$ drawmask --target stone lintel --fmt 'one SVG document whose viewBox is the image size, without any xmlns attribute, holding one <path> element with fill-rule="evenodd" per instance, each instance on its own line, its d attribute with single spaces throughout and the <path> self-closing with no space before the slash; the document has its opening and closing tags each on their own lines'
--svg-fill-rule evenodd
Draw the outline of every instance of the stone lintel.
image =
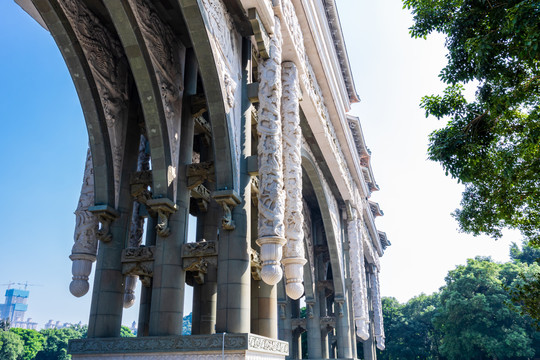
<svg viewBox="0 0 540 360">
<path fill-rule="evenodd" d="M 174 336 L 139 337 L 127 338 L 93 338 L 70 340 L 68 348 L 74 359 L 96 358 L 96 354 L 101 358 L 115 358 L 114 355 L 120 355 L 125 356 L 129 354 L 142 355 L 133 357 L 142 359 L 160 355 L 168 355 L 167 359 L 175 359 L 190 358 L 196 356 L 200 359 L 206 357 L 213 359 L 221 356 L 223 351 L 226 358 L 231 359 L 251 358 L 250 354 L 256 353 L 258 358 L 267 358 L 282 359 L 289 354 L 289 343 L 282 341 L 268 338 L 250 333 L 236 334 L 225 334 L 202 335 Z M 129 359 L 129 357 L 122 357 L 122 359 Z"/>
</svg>

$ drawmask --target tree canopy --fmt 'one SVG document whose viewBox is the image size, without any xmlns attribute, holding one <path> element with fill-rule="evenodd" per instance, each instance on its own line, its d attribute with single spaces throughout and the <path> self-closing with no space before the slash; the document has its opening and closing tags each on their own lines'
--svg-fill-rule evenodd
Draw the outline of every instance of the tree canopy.
<svg viewBox="0 0 540 360">
<path fill-rule="evenodd" d="M 0 359 L 5 360 L 16 360 L 22 355 L 24 351 L 23 340 L 16 334 L 10 331 L 0 330 Z"/>
<path fill-rule="evenodd" d="M 404 7 L 412 11 L 414 23 L 410 29 L 412 37 L 425 37 L 434 32 L 445 34 L 448 64 L 441 70 L 440 77 L 448 86 L 442 95 L 425 96 L 420 103 L 428 116 L 448 119 L 446 126 L 430 135 L 429 158 L 440 163 L 447 173 L 465 184 L 461 207 L 454 213 L 463 231 L 475 234 L 485 233 L 497 238 L 501 236 L 501 230 L 506 227 L 518 229 L 536 245 L 540 245 L 540 38 L 540 2 L 531 0 L 404 0 Z M 478 85 L 474 101 L 466 101 L 463 88 L 468 84 Z"/>
<path fill-rule="evenodd" d="M 534 262 L 529 264 L 515 259 L 510 262 L 502 264 L 493 262 L 490 258 L 476 257 L 450 271 L 445 279 L 445 284 L 438 292 L 431 295 L 422 294 L 401 305 L 395 298 L 382 298 L 386 338 L 386 350 L 378 353 L 378 357 L 389 360 L 430 359 L 466 360 L 471 359 L 521 359 L 534 358 L 540 355 L 540 334 L 534 326 L 534 319 L 521 312 L 522 302 L 512 303 L 512 293 L 524 282 L 521 275 L 540 271 L 540 265 Z M 516 252 L 523 253 L 529 252 L 525 248 Z"/>
</svg>

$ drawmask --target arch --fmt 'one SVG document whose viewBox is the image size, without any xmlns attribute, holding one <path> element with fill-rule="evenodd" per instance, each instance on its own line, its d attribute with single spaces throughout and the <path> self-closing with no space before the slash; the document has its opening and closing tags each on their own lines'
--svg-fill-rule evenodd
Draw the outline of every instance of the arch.
<svg viewBox="0 0 540 360">
<path fill-rule="evenodd" d="M 340 241 L 340 234 L 335 232 L 332 224 L 328 201 L 314 160 L 310 154 L 304 149 L 302 149 L 302 166 L 312 184 L 320 210 L 322 218 L 329 250 L 332 269 L 332 279 L 334 283 L 334 288 L 335 298 L 344 297 L 345 291 L 345 284 L 344 273 L 342 267 L 342 263 L 339 259 L 341 255 L 339 252 L 337 242 Z"/>
<path fill-rule="evenodd" d="M 235 140 L 232 136 L 232 122 L 225 109 L 225 101 L 220 82 L 220 77 L 216 65 L 217 63 L 211 46 L 201 8 L 198 0 L 178 0 L 192 43 L 197 45 L 194 49 L 198 62 L 208 107 L 208 111 L 211 121 L 216 183 L 216 191 L 229 190 L 240 190 L 235 189 L 237 182 L 234 160 L 234 144 Z"/>
<path fill-rule="evenodd" d="M 114 208 L 115 202 L 115 196 L 113 162 L 109 136 L 103 107 L 101 105 L 100 98 L 92 72 L 87 62 L 85 55 L 69 22 L 57 1 L 36 1 L 35 5 L 57 45 L 66 63 L 79 97 L 87 128 L 92 157 L 95 181 L 94 186 L 95 205 L 108 205 Z"/>
<path fill-rule="evenodd" d="M 150 57 L 147 47 L 133 11 L 127 1 L 105 1 L 104 4 L 110 16 L 122 43 L 134 78 L 139 96 L 147 130 L 147 138 L 150 146 L 153 184 L 152 190 L 154 198 L 167 198 L 174 201 L 174 189 L 170 180 L 172 167 L 178 166 L 172 163 L 171 148 L 162 97 Z"/>
</svg>

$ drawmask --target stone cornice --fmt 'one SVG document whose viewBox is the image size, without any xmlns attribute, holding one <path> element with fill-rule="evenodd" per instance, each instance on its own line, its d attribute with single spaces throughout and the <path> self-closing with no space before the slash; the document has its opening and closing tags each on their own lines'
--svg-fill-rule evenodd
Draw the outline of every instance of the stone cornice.
<svg viewBox="0 0 540 360">
<path fill-rule="evenodd" d="M 69 354 L 120 354 L 154 352 L 180 352 L 184 353 L 205 351 L 209 352 L 214 351 L 253 351 L 270 353 L 280 355 L 288 355 L 289 351 L 289 346 L 287 342 L 276 340 L 253 334 L 246 333 L 242 334 L 224 334 L 177 336 L 149 337 L 117 338 L 93 338 L 70 340 L 69 345 Z"/>
<path fill-rule="evenodd" d="M 335 0 L 323 0 L 328 19 L 328 23 L 330 28 L 340 65 L 351 103 L 355 103 L 360 101 L 357 93 L 355 87 L 346 47 L 342 31 Z"/>
</svg>

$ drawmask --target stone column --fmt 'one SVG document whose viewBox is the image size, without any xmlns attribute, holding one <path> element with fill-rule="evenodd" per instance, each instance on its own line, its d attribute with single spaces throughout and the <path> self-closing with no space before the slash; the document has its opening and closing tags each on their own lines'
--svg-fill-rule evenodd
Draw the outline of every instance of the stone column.
<svg viewBox="0 0 540 360">
<path fill-rule="evenodd" d="M 364 225 L 362 220 L 357 217 L 356 209 L 350 207 L 351 218 L 348 223 L 348 236 L 350 248 L 350 264 L 352 280 L 352 296 L 353 300 L 354 316 L 357 330 L 357 334 L 362 340 L 366 340 L 369 336 L 368 331 L 368 325 L 369 323 L 367 307 L 367 291 L 365 277 L 363 241 L 360 229 Z"/>
<path fill-rule="evenodd" d="M 370 321 L 368 325 L 368 332 L 369 338 L 363 342 L 363 352 L 365 360 L 376 360 L 377 356 L 376 355 L 376 349 L 374 337 L 373 317 L 372 296 L 371 288 L 372 284 L 370 283 L 369 276 L 366 276 L 368 280 L 366 284 L 367 289 L 368 309 L 368 315 Z"/>
<path fill-rule="evenodd" d="M 134 248 L 141 246 L 144 228 L 144 218 L 140 215 L 141 199 L 134 199 L 133 204 L 128 243 L 128 247 Z M 134 275 L 127 275 L 125 278 L 124 302 L 123 303 L 124 308 L 129 308 L 135 303 L 135 289 L 137 284 L 138 276 Z M 150 170 L 150 154 L 146 152 L 147 145 L 147 141 L 145 136 L 141 134 L 138 154 L 137 167 L 137 172 Z"/>
<path fill-rule="evenodd" d="M 257 129 L 259 137 L 258 148 L 258 160 L 260 185 L 258 203 L 258 238 L 257 243 L 261 248 L 262 269 L 261 274 L 263 281 L 270 285 L 276 285 L 282 278 L 282 272 L 280 263 L 282 256 L 282 247 L 285 243 L 284 220 L 285 195 L 283 189 L 283 173 L 281 111 L 281 48 L 282 44 L 280 22 L 279 18 L 275 17 L 275 24 L 274 33 L 271 37 L 269 59 L 262 62 L 260 66 L 259 97 L 259 108 Z"/>
<path fill-rule="evenodd" d="M 78 205 L 75 211 L 76 219 L 76 223 L 74 235 L 74 243 L 70 257 L 72 261 L 72 281 L 70 284 L 70 291 L 75 297 L 80 297 L 86 294 L 89 289 L 88 279 L 92 269 L 92 263 L 96 261 L 98 241 L 97 239 L 98 219 L 88 209 L 94 205 L 94 175 L 91 152 L 89 147 L 87 154 L 83 179 Z"/>
<path fill-rule="evenodd" d="M 241 134 L 242 152 L 240 162 L 240 185 L 241 197 L 239 198 L 231 191 L 217 191 L 212 195 L 223 207 L 225 215 L 229 215 L 230 222 L 225 221 L 223 225 L 234 230 L 220 229 L 218 261 L 218 288 L 216 332 L 241 333 L 246 333 L 250 332 L 251 301 L 250 237 L 251 197 L 251 177 L 247 170 L 247 159 L 251 154 L 251 104 L 247 95 L 247 85 L 248 77 L 251 66 L 251 40 L 245 37 L 242 42 L 242 67 Z M 234 219 L 234 226 L 232 220 L 230 216 Z M 233 211 L 229 210 L 234 206 Z"/>
<path fill-rule="evenodd" d="M 278 291 L 279 321 L 279 339 L 285 341 L 289 343 L 289 355 L 286 359 L 292 359 L 292 322 L 291 301 L 287 298 L 283 284 L 278 284 L 277 287 Z"/>
<path fill-rule="evenodd" d="M 348 310 L 348 306 L 346 298 L 335 298 L 336 314 L 336 323 L 337 345 L 338 358 L 353 358 L 354 356 L 352 350 L 350 335 L 349 321 Z"/>
<path fill-rule="evenodd" d="M 350 264 L 351 263 L 350 250 L 350 244 L 348 235 L 347 216 L 347 212 L 345 208 L 341 208 L 341 223 L 342 237 L 344 238 L 343 247 L 345 261 L 344 266 L 346 273 L 345 287 L 346 289 L 346 301 L 348 308 L 349 333 L 348 335 L 351 346 L 351 352 L 353 355 L 353 359 L 357 354 L 357 345 L 355 328 L 353 304 L 352 281 L 352 276 Z"/>
<path fill-rule="evenodd" d="M 148 205 L 157 212 L 160 220 L 157 226 L 157 233 L 156 246 L 154 254 L 154 271 L 149 330 L 149 336 L 155 336 L 180 335 L 182 331 L 185 275 L 182 265 L 182 245 L 187 241 L 190 200 L 190 191 L 187 185 L 186 166 L 192 162 L 193 141 L 194 133 L 194 121 L 190 106 L 190 96 L 182 94 L 180 141 L 178 160 L 177 197 L 175 204 L 157 199 L 148 200 Z M 184 76 L 184 88 L 189 89 L 195 88 L 192 83 L 197 81 L 197 62 L 192 50 L 188 50 L 186 54 Z M 163 221 L 165 216 L 169 216 L 168 223 Z"/>
<path fill-rule="evenodd" d="M 96 236 L 100 239 L 94 284 L 88 330 L 88 338 L 110 337 L 120 337 L 120 332 L 123 306 L 124 284 L 122 270 L 121 255 L 124 248 L 131 217 L 131 208 L 133 204 L 131 196 L 129 178 L 131 172 L 136 169 L 136 164 L 140 139 L 139 128 L 131 118 L 128 127 L 124 151 L 124 156 L 120 173 L 121 177 L 117 183 L 119 187 L 118 192 L 118 202 L 116 210 L 106 205 L 99 205 L 89 208 L 100 220 L 101 226 Z"/>
<path fill-rule="evenodd" d="M 318 305 L 315 299 L 306 300 L 306 317 L 307 337 L 308 353 L 310 358 L 315 359 L 322 359 L 321 337 L 320 314 L 317 308 Z"/>
<path fill-rule="evenodd" d="M 381 299 L 380 295 L 379 280 L 379 273 L 377 268 L 373 265 L 373 269 L 370 274 L 371 284 L 372 301 L 373 305 L 373 317 L 374 333 L 377 344 L 377 348 L 381 350 L 385 350 L 385 338 L 383 320 Z"/>
<path fill-rule="evenodd" d="M 285 269 L 286 291 L 288 296 L 295 300 L 299 298 L 304 294 L 303 277 L 303 267 L 306 262 L 304 247 L 303 218 L 301 150 L 301 133 L 299 111 L 299 95 L 300 91 L 298 79 L 298 72 L 295 64 L 291 62 L 283 62 L 282 69 L 283 95 L 281 104 L 282 112 L 283 160 L 283 168 L 285 199 L 285 211 L 284 218 L 286 243 L 283 250 L 283 258 L 282 263 Z"/>
<path fill-rule="evenodd" d="M 137 334 L 138 337 L 147 336 L 149 335 L 149 326 L 151 305 L 152 293 L 152 284 L 154 280 L 150 279 L 150 286 L 143 286 L 141 289 L 141 295 L 139 311 Z M 155 229 L 157 222 L 155 218 L 151 216 L 147 217 L 146 235 L 145 246 L 154 246 L 156 243 L 156 231 Z"/>
</svg>

